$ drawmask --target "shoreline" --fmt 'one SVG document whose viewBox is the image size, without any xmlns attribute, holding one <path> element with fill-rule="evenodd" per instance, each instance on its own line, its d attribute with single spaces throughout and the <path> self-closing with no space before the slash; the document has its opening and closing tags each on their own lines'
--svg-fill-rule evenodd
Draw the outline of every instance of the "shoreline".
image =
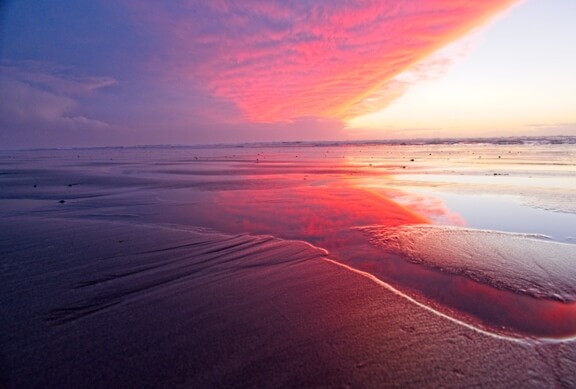
<svg viewBox="0 0 576 389">
<path fill-rule="evenodd" d="M 547 148 L 515 149 L 509 160 L 497 159 L 501 149 L 483 152 L 483 163 L 478 165 L 474 146 L 455 145 L 453 150 L 412 146 L 394 148 L 362 147 L 258 149 L 183 149 L 18 152 L 13 159 L 0 152 L 0 215 L 3 219 L 0 276 L 0 296 L 7 313 L 2 321 L 0 377 L 13 387 L 38 385 L 99 387 L 123 381 L 135 386 L 262 386 L 381 386 L 392 385 L 528 386 L 575 385 L 571 361 L 576 360 L 576 343 L 569 327 L 548 333 L 554 322 L 543 316 L 532 329 L 498 328 L 480 321 L 501 316 L 522 321 L 519 310 L 526 296 L 511 301 L 491 286 L 464 280 L 456 273 L 469 265 L 476 271 L 481 268 L 456 257 L 450 265 L 455 274 L 410 261 L 410 254 L 433 255 L 428 243 L 408 253 L 388 245 L 374 247 L 356 227 L 376 225 L 402 230 L 417 225 L 444 231 L 458 225 L 474 232 L 468 245 L 450 241 L 446 248 L 477 257 L 486 257 L 488 248 L 464 212 L 459 213 L 435 195 L 448 188 L 463 189 L 437 181 L 445 170 L 477 172 L 493 186 L 475 185 L 476 192 L 489 192 L 510 177 L 492 176 L 492 163 L 508 166 L 525 162 L 522 175 L 541 168 L 534 164 L 548 154 Z M 569 196 L 572 173 L 562 165 L 549 165 L 545 170 L 568 186 L 555 189 Z M 462 207 L 476 207 L 498 223 L 507 214 L 464 197 Z M 421 184 L 430 194 L 411 193 L 403 179 L 415 179 L 424 171 L 433 181 Z M 524 224 L 539 234 L 538 218 L 519 208 Z M 518 261 L 493 271 L 500 277 L 525 265 Z M 491 304 L 489 299 L 474 312 L 475 298 L 499 298 L 504 304 Z M 489 246 L 512 254 L 509 238 Z M 418 234 L 408 233 L 403 249 L 416 242 Z M 537 193 L 538 180 L 532 180 L 526 193 Z M 569 231 L 571 214 L 566 219 L 558 231 Z M 510 184 L 503 192 L 512 193 L 515 187 Z M 440 252 L 435 260 L 448 258 Z M 490 377 L 483 375 L 489 365 Z"/>
<path fill-rule="evenodd" d="M 40 254 L 40 247 L 29 247 L 22 236 L 35 236 L 38 241 L 53 243 L 41 255 L 52 259 L 55 273 L 38 268 L 24 279 L 3 283 L 3 297 L 9 289 L 37 303 L 14 300 L 8 309 L 21 311 L 18 317 L 8 319 L 12 341 L 3 348 L 15 358 L 3 375 L 14 386 L 30 386 L 34 379 L 70 387 L 77 385 L 100 387 L 120 376 L 133 385 L 214 384 L 224 377 L 242 385 L 303 383 L 332 384 L 346 382 L 370 386 L 403 383 L 411 387 L 425 379 L 438 384 L 478 384 L 484 381 L 483 371 L 487 363 L 503 378 L 502 384 L 530 384 L 525 372 L 540 365 L 538 378 L 551 384 L 555 379 L 545 374 L 548 358 L 558 352 L 557 347 L 574 349 L 574 342 L 535 341 L 503 338 L 478 331 L 410 300 L 364 274 L 326 258 L 326 253 L 307 244 L 281 241 L 274 238 L 209 234 L 212 246 L 200 243 L 195 237 L 206 233 L 92 221 L 53 220 L 49 231 L 31 220 L 13 220 L 11 231 L 2 231 L 4 236 L 19 236 L 25 248 L 8 253 L 12 263 Z M 101 243 L 93 243 L 101 252 L 91 252 L 92 263 L 86 263 L 87 253 L 83 247 L 68 245 L 89 236 Z M 441 365 L 470 373 L 464 376 L 457 374 L 429 375 Z M 187 366 L 186 373 L 167 368 L 176 349 L 180 366 Z M 67 314 L 72 319 L 58 322 L 46 319 L 46 306 L 52 315 Z M 422 352 L 434 354 L 434 359 L 417 359 Z M 281 245 L 271 251 L 262 251 L 268 244 Z M 116 354 L 113 368 L 104 361 Z M 500 358 L 506 359 L 505 369 L 498 367 Z M 87 347 L 94 349 L 87 354 L 77 354 Z M 109 305 L 107 295 L 119 300 Z M 33 345 L 43 343 L 41 354 Z M 36 300 L 34 294 L 42 295 L 45 302 Z M 101 377 L 97 383 L 88 379 L 95 376 Z M 90 300 L 102 305 L 96 310 Z M 565 379 L 575 379 L 566 370 Z M 62 356 L 44 359 L 46 354 Z M 103 343 L 93 343 L 98 339 L 108 339 Z M 59 265 L 68 263 L 66 272 Z M 114 241 L 116 248 L 105 247 Z M 78 308 L 83 315 L 74 316 Z M 205 356 L 198 360 L 198 351 Z M 259 338 L 267 340 L 254 343 Z"/>
</svg>

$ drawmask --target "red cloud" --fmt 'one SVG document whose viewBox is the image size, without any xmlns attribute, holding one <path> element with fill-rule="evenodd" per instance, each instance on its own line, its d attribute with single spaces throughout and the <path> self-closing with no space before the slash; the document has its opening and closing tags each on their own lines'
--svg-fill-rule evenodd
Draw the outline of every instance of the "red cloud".
<svg viewBox="0 0 576 389">
<path fill-rule="evenodd" d="M 153 1 L 144 8 L 141 2 L 135 2 L 132 8 L 163 41 L 164 47 L 155 63 L 170 76 L 203 87 L 209 94 L 233 102 L 251 120 L 260 122 L 277 121 L 300 117 L 327 117 L 345 119 L 383 107 L 362 103 L 368 98 L 389 87 L 393 78 L 439 49 L 487 21 L 490 17 L 517 2 L 517 0 L 425 0 L 403 1 L 338 0 L 330 1 L 289 1 L 223 0 L 208 2 L 197 0 L 186 0 L 176 7 Z"/>
</svg>

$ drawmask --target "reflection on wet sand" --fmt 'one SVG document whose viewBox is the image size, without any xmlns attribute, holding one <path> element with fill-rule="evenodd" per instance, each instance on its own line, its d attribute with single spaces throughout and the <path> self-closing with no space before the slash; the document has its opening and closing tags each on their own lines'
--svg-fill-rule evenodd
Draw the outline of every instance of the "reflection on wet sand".
<svg viewBox="0 0 576 389">
<path fill-rule="evenodd" d="M 140 223 L 163 223 L 206 227 L 227 233 L 269 234 L 280 238 L 304 240 L 330 251 L 332 256 L 354 268 L 366 271 L 438 310 L 499 332 L 513 332 L 541 337 L 561 337 L 574 335 L 574 305 L 521 296 L 454 275 L 449 275 L 406 261 L 404 257 L 373 246 L 353 227 L 373 225 L 392 227 L 447 221 L 451 224 L 465 224 L 464 219 L 433 196 L 409 193 L 391 184 L 401 176 L 413 176 L 416 171 L 434 171 L 444 164 L 447 156 L 443 150 L 415 147 L 398 149 L 383 146 L 357 149 L 340 147 L 327 149 L 302 148 L 295 151 L 283 149 L 262 153 L 252 149 L 156 151 L 122 150 L 111 151 L 110 160 L 101 161 L 97 152 L 82 154 L 83 173 L 75 169 L 80 162 L 74 152 L 68 159 L 47 157 L 32 192 L 14 175 L 14 181 L 3 180 L 4 192 L 14 201 L 35 201 L 26 206 L 4 201 L 7 214 L 32 212 L 37 216 L 122 220 Z M 464 160 L 453 166 L 464 171 L 472 156 L 461 154 Z M 65 205 L 58 203 L 57 199 L 66 199 Z M 19 174 L 32 174 L 24 169 Z M 415 163 L 406 162 L 414 157 Z"/>
<path fill-rule="evenodd" d="M 289 191 L 249 190 L 229 192 L 220 192 L 213 198 L 214 206 L 204 208 L 206 223 L 220 220 L 213 227 L 224 231 L 236 233 L 245 231 L 307 241 L 326 249 L 339 260 L 355 268 L 369 273 L 439 311 L 484 329 L 502 334 L 552 338 L 576 336 L 576 303 L 563 303 L 551 300 L 534 298 L 495 288 L 458 275 L 448 274 L 409 262 L 401 256 L 372 246 L 360 232 L 351 229 L 356 226 L 379 225 L 390 227 L 431 223 L 427 218 L 373 191 L 346 186 L 326 186 L 322 187 L 297 187 Z M 429 202 L 434 207 L 428 214 L 437 214 L 439 209 L 436 202 Z M 425 202 L 418 205 L 420 212 Z"/>
<path fill-rule="evenodd" d="M 446 273 L 409 262 L 400 255 L 374 248 L 373 250 L 365 249 L 360 255 L 351 257 L 347 263 L 354 268 L 367 272 L 429 306 L 460 320 L 489 331 L 507 335 L 522 335 L 531 337 L 554 338 L 576 337 L 576 302 L 565 303 L 549 299 L 540 299 L 496 288 L 470 279 L 463 276 Z"/>
<path fill-rule="evenodd" d="M 286 190 L 246 190 L 218 192 L 213 198 L 214 206 L 205 210 L 207 219 L 216 212 L 220 217 L 215 218 L 222 221 L 221 230 L 235 229 L 236 234 L 239 230 L 276 235 L 283 238 L 303 239 L 318 245 L 324 244 L 334 234 L 352 227 L 379 224 L 391 227 L 410 224 L 426 224 L 430 222 L 428 219 L 375 192 L 346 186 L 322 186 L 320 187 L 297 187 Z M 230 218 L 237 220 L 238 224 L 230 223 Z"/>
<path fill-rule="evenodd" d="M 127 387 L 317 387 L 576 387 L 575 297 L 563 293 L 565 303 L 550 300 L 555 288 L 576 293 L 570 269 L 540 284 L 538 299 L 520 293 L 534 288 L 498 290 L 501 284 L 467 276 L 496 251 L 502 254 L 499 268 L 488 275 L 512 274 L 513 285 L 530 280 L 516 275 L 527 268 L 526 250 L 509 250 L 516 238 L 515 248 L 528 246 L 526 237 L 497 233 L 493 230 L 520 232 L 497 225 L 479 226 L 468 214 L 439 195 L 442 188 L 460 188 L 456 183 L 408 181 L 416 172 L 428 177 L 474 175 L 492 186 L 470 185 L 472 193 L 517 193 L 517 187 L 506 185 L 513 173 L 529 177 L 541 169 L 532 162 L 565 160 L 563 165 L 545 165 L 551 175 L 574 183 L 574 142 L 560 147 L 516 147 L 517 155 L 509 145 L 309 145 L 155 148 L 27 151 L 0 153 L 0 210 L 1 222 L 0 273 L 5 315 L 0 315 L 1 382 L 11 387 L 116 387 L 120 381 Z M 380 247 L 355 226 L 408 231 L 399 242 L 417 256 L 393 249 L 389 238 Z M 512 218 L 508 209 L 478 203 L 475 197 L 460 191 L 465 205 L 498 221 Z M 467 225 L 467 241 L 461 229 L 452 235 L 459 243 L 442 238 L 417 241 L 413 230 L 449 230 L 443 225 Z M 535 202 L 555 211 L 574 209 L 572 191 L 554 187 L 567 202 Z M 522 223 L 543 235 L 542 219 L 522 212 Z M 538 258 L 551 263 L 559 257 L 550 247 L 560 244 L 549 239 Z M 549 272 L 534 265 L 533 277 L 543 281 Z M 558 233 L 574 235 L 570 220 Z M 306 240 L 329 251 L 283 238 Z M 488 249 L 481 234 L 489 234 L 493 249 Z"/>
</svg>

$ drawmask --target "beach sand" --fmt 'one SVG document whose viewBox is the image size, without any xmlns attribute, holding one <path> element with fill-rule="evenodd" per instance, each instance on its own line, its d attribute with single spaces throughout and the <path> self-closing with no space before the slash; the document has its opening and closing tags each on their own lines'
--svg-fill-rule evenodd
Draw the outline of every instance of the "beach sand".
<svg viewBox="0 0 576 389">
<path fill-rule="evenodd" d="M 416 387 L 531 387 L 576 385 L 576 327 L 573 292 L 575 251 L 569 235 L 574 214 L 563 199 L 571 197 L 574 166 L 568 146 L 559 144 L 551 165 L 549 145 L 443 145 L 372 146 L 366 145 L 296 145 L 245 147 L 57 150 L 1 152 L 0 158 L 0 297 L 3 309 L 0 319 L 0 378 L 6 387 Z M 556 226 L 559 236 L 544 238 L 538 220 L 523 220 L 533 231 L 493 231 L 469 223 L 466 216 L 451 209 L 442 200 L 442 195 L 517 197 L 515 184 L 524 186 L 517 203 L 529 216 L 532 209 L 568 218 L 564 227 Z M 494 163 L 509 179 L 505 185 L 493 171 Z M 444 160 L 449 151 L 460 157 L 458 162 Z M 475 155 L 481 151 L 487 165 L 478 165 Z M 516 157 L 501 162 L 504 149 Z"/>
</svg>

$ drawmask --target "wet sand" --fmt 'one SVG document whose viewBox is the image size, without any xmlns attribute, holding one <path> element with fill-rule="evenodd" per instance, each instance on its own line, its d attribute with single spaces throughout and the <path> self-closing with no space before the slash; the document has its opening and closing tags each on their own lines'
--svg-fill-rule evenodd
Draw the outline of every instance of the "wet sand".
<svg viewBox="0 0 576 389">
<path fill-rule="evenodd" d="M 520 181 L 537 174 L 566 183 L 573 177 L 574 160 L 563 154 L 550 164 L 550 146 L 506 146 L 516 157 L 502 163 L 503 145 L 460 145 L 444 146 L 442 152 L 459 154 L 459 162 L 444 161 L 435 145 L 381 146 L 325 146 L 293 145 L 278 147 L 111 149 L 1 152 L 0 159 L 0 259 L 0 297 L 4 312 L 0 319 L 0 377 L 6 387 L 212 387 L 300 387 L 307 386 L 398 387 L 447 386 L 531 387 L 576 385 L 576 350 L 573 306 L 574 244 L 554 237 L 542 241 L 520 234 L 480 230 L 442 203 L 441 191 L 455 191 L 463 195 L 475 184 L 477 192 L 511 196 L 515 193 L 514 180 L 478 185 L 479 181 L 500 179 L 491 170 L 494 163 Z M 521 203 L 571 216 L 561 199 L 572 196 L 572 189 L 545 179 L 524 187 Z M 499 249 L 498 264 L 474 265 Z M 429 243 L 412 229 L 440 231 Z M 448 186 L 448 178 L 460 177 L 463 170 L 469 183 Z M 477 164 L 474 157 L 481 146 L 489 167 Z M 525 317 L 535 323 L 529 329 L 515 325 Z M 440 196 L 409 190 L 415 186 Z M 458 255 L 443 255 L 445 246 Z M 383 239 L 382 230 L 396 234 Z M 537 219 L 532 234 L 539 234 Z M 467 228 L 444 227 L 449 223 Z M 527 252 L 532 260 L 521 261 Z"/>
</svg>

